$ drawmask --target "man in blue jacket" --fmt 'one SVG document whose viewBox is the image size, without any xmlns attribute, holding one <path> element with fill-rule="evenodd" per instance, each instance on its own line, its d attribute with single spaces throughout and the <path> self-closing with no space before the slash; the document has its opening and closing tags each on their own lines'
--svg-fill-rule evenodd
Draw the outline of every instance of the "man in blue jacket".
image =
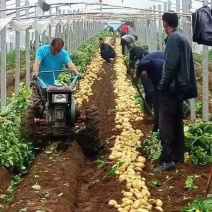
<svg viewBox="0 0 212 212">
<path fill-rule="evenodd" d="M 164 60 L 164 52 L 162 51 L 158 51 L 150 53 L 146 56 L 139 62 L 136 73 L 137 77 L 141 78 L 141 80 L 145 90 L 145 88 L 152 88 L 149 93 L 145 91 L 147 97 L 146 99 L 148 104 L 152 103 L 153 104 L 154 114 L 154 126 L 152 131 L 154 132 L 158 131 L 159 125 L 159 113 L 158 92 L 158 86 L 160 82 L 162 75 L 162 71 Z"/>
</svg>

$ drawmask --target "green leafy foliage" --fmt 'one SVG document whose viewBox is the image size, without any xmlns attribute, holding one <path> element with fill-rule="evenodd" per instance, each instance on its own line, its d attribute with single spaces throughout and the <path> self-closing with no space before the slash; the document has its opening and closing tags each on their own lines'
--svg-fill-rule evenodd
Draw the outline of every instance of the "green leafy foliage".
<svg viewBox="0 0 212 212">
<path fill-rule="evenodd" d="M 198 188 L 198 186 L 194 183 L 193 176 L 189 176 L 191 175 L 187 176 L 187 178 L 185 183 L 185 185 L 186 183 L 185 188 L 191 189 L 189 188 Z"/>
<path fill-rule="evenodd" d="M 187 155 L 186 160 L 195 164 L 199 164 L 203 165 L 212 163 L 212 122 L 204 122 L 200 120 L 197 120 L 196 123 L 192 124 L 189 125 L 184 128 L 185 134 L 185 145 L 187 153 Z M 145 140 L 141 142 L 141 148 L 143 152 L 143 153 L 147 155 L 149 159 L 157 160 L 160 156 L 162 147 L 161 146 L 159 139 L 159 133 L 154 133 L 150 135 L 145 139 Z"/>
<path fill-rule="evenodd" d="M 196 164 L 201 164 L 203 165 L 212 163 L 212 122 L 204 122 L 200 120 L 194 124 L 188 125 L 190 126 L 185 127 L 185 144 L 186 148 L 189 153 L 189 158 L 188 160 Z"/>
<path fill-rule="evenodd" d="M 141 148 L 143 153 L 148 156 L 149 160 L 150 159 L 156 160 L 159 159 L 161 152 L 162 149 L 161 144 L 159 140 L 159 133 L 157 132 L 156 132 L 152 133 L 153 134 L 147 136 L 146 139 L 144 139 L 141 143 Z"/>
<path fill-rule="evenodd" d="M 12 201 L 13 199 L 13 194 L 18 185 L 20 184 L 23 179 L 21 176 L 17 175 L 16 175 L 14 176 L 13 176 L 12 180 L 7 190 L 6 194 L 1 194 L 0 197 L 0 202 L 4 203 L 5 204 L 6 204 Z M 4 205 L 2 204 L 0 204 L 0 209 L 3 209 L 4 207 Z"/>
<path fill-rule="evenodd" d="M 0 165 L 9 168 L 18 172 L 25 172 L 30 165 L 34 157 L 33 150 L 32 146 L 23 139 L 21 137 L 20 128 L 21 116 L 23 112 L 29 104 L 30 89 L 24 86 L 21 86 L 19 95 L 15 96 L 8 100 L 8 105 L 3 110 L 0 114 Z"/>
<path fill-rule="evenodd" d="M 138 104 L 140 108 L 141 111 L 143 111 L 143 101 L 139 94 L 140 93 L 136 93 L 135 98 L 135 104 Z"/>
<path fill-rule="evenodd" d="M 203 198 L 201 199 L 197 199 L 193 201 L 194 202 L 187 204 L 189 205 L 185 207 L 180 211 L 183 212 L 211 212 L 212 210 L 212 199 L 210 198 Z"/>
<path fill-rule="evenodd" d="M 57 79 L 60 84 L 63 85 L 69 85 L 70 83 L 70 78 L 71 74 L 67 72 L 64 72 L 60 73 L 60 74 Z"/>
<path fill-rule="evenodd" d="M 108 177 L 109 176 L 116 176 L 116 174 L 117 176 L 116 171 L 118 171 L 118 170 L 124 163 L 125 162 L 121 162 L 121 161 L 117 163 L 113 168 L 108 171 L 107 171 L 105 175 Z"/>
</svg>

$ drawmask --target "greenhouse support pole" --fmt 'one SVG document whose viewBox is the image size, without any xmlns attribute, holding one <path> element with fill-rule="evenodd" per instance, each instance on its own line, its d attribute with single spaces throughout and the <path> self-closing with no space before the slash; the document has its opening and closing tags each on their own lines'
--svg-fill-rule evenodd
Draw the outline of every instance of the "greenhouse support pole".
<svg viewBox="0 0 212 212">
<path fill-rule="evenodd" d="M 71 51 L 71 21 L 69 18 L 67 28 L 66 34 L 67 32 L 67 48 L 70 53 Z M 71 13 L 70 9 L 69 11 L 68 9 L 68 13 Z"/>
<path fill-rule="evenodd" d="M 29 28 L 27 28 L 26 31 L 26 37 L 25 41 L 26 49 L 25 55 L 26 59 L 26 63 L 25 67 L 26 71 L 26 86 L 29 87 L 30 87 L 30 52 L 31 54 L 30 49 L 30 41 L 29 32 Z M 29 17 L 29 8 L 26 8 L 26 17 Z M 25 6 L 29 6 L 29 0 L 25 0 Z M 34 55 L 34 52 L 33 53 Z"/>
<path fill-rule="evenodd" d="M 171 3 L 171 0 L 168 0 L 168 11 L 171 10 L 171 5 L 172 7 Z"/>
<path fill-rule="evenodd" d="M 59 22 L 55 27 L 55 36 L 53 37 L 59 37 Z M 57 5 L 56 10 L 56 14 L 60 13 L 59 12 L 59 7 Z"/>
<path fill-rule="evenodd" d="M 46 34 L 46 30 L 45 28 L 44 32 L 43 32 L 41 37 L 42 41 L 41 43 L 42 45 L 47 44 L 47 38 Z M 45 13 L 46 12 L 42 11 L 42 15 L 45 15 Z"/>
<path fill-rule="evenodd" d="M 150 26 L 149 30 L 150 42 L 150 47 L 149 45 L 150 49 L 150 53 L 151 52 L 155 51 L 154 44 L 155 43 L 154 38 L 155 38 L 154 33 L 155 33 L 154 30 L 154 17 L 152 16 L 150 16 Z M 153 10 L 153 8 L 151 7 L 148 9 Z"/>
<path fill-rule="evenodd" d="M 191 18 L 189 17 L 185 17 L 184 19 L 183 17 L 184 23 L 184 25 L 185 29 L 183 29 L 186 34 L 186 36 L 192 48 L 192 40 L 191 23 Z M 190 102 L 191 118 L 191 120 L 195 120 L 196 118 L 195 101 L 195 99 L 191 99 Z M 186 12 L 190 12 L 190 11 L 189 7 L 190 9 L 189 1 L 187 0 L 182 0 L 182 6 L 183 12 L 188 13 Z M 176 0 L 176 5 L 179 10 L 180 10 L 180 0 Z"/>
<path fill-rule="evenodd" d="M 66 46 L 66 32 L 67 22 L 62 28 L 62 38 L 64 41 Z M 63 14 L 67 13 L 65 12 L 67 11 L 63 10 Z"/>
<path fill-rule="evenodd" d="M 203 82 L 202 105 L 202 117 L 204 121 L 208 121 L 209 119 L 209 89 L 208 68 L 208 46 L 204 45 L 203 46 Z M 203 5 L 208 5 L 208 0 L 203 0 Z"/>
<path fill-rule="evenodd" d="M 75 21 L 72 21 L 70 25 L 70 52 L 73 53 L 74 52 L 74 48 L 73 37 L 74 36 L 73 31 L 73 22 Z"/>
<path fill-rule="evenodd" d="M 140 39 L 144 46 L 145 45 L 146 45 L 147 40 L 146 37 L 146 25 L 143 19 L 140 19 L 140 30 L 139 28 L 140 34 L 141 34 Z"/>
<path fill-rule="evenodd" d="M 77 19 L 75 22 L 74 32 L 75 30 L 75 51 L 76 51 L 79 45 L 79 22 Z"/>
<path fill-rule="evenodd" d="M 159 21 L 159 48 L 161 52 L 163 49 L 163 42 L 162 31 L 163 33 L 162 29 L 163 31 L 162 20 L 161 6 L 162 5 L 158 4 L 158 9 L 159 13 L 161 16 L 158 21 Z"/>
<path fill-rule="evenodd" d="M 158 49 L 158 42 L 159 42 L 158 38 L 157 23 L 157 16 L 156 18 L 157 14 L 157 11 L 156 13 L 157 9 L 156 5 L 153 5 L 154 15 L 154 19 L 153 23 L 154 29 L 154 48 L 156 52 Z"/>
<path fill-rule="evenodd" d="M 58 37 L 61 38 L 62 38 L 62 27 L 60 23 L 58 23 Z M 58 9 L 58 14 L 60 14 L 61 16 L 62 10 L 60 9 Z M 59 18 L 61 17 L 60 15 Z"/>
<path fill-rule="evenodd" d="M 52 27 L 50 23 L 49 25 L 49 33 L 48 40 L 50 44 L 52 40 Z M 50 8 L 49 13 L 50 16 L 52 13 L 52 8 Z"/>
<path fill-rule="evenodd" d="M 145 37 L 146 37 L 146 44 L 145 45 L 147 45 L 148 47 L 149 48 L 149 43 L 151 43 L 149 42 L 149 24 L 148 24 L 148 18 L 146 18 L 144 19 L 144 23 L 145 23 Z M 149 49 L 148 50 L 149 50 Z"/>
<path fill-rule="evenodd" d="M 16 30 L 16 34 L 15 43 L 16 47 L 15 52 L 16 55 L 15 60 L 15 94 L 17 95 L 19 94 L 20 78 L 20 32 Z M 20 9 L 16 9 L 16 18 L 20 18 Z M 20 8 L 20 0 L 16 0 L 16 7 Z"/>
<path fill-rule="evenodd" d="M 80 20 L 80 45 L 84 44 L 83 43 L 83 22 L 84 21 Z"/>
<path fill-rule="evenodd" d="M 39 46 L 40 35 L 39 34 L 36 30 L 35 33 L 35 50 L 36 52 Z M 35 16 L 39 16 L 38 11 L 38 3 L 36 3 L 37 7 L 35 9 Z"/>
<path fill-rule="evenodd" d="M 6 28 L 8 27 L 4 27 L 1 31 L 1 108 L 2 110 L 5 105 L 6 107 L 6 98 L 7 94 L 6 83 L 7 78 L 6 73 Z M 6 9 L 6 0 L 1 0 L 1 7 L 2 9 Z M 5 18 L 6 16 L 6 11 L 2 11 L 0 14 L 1 14 L 1 18 Z"/>
<path fill-rule="evenodd" d="M 177 13 L 180 12 L 180 0 L 176 0 L 176 11 Z"/>
<path fill-rule="evenodd" d="M 164 12 L 168 11 L 168 3 L 166 2 L 164 2 Z M 163 37 L 162 35 L 163 39 L 164 41 L 166 37 L 167 36 L 164 30 L 163 32 Z M 163 49 L 165 49 L 165 43 L 163 46 Z"/>
</svg>

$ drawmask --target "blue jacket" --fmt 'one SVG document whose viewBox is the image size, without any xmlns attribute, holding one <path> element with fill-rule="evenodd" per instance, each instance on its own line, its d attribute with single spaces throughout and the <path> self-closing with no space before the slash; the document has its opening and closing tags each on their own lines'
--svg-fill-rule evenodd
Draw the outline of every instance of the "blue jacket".
<svg viewBox="0 0 212 212">
<path fill-rule="evenodd" d="M 147 71 L 148 75 L 148 76 L 152 81 L 153 85 L 156 86 L 158 85 L 162 77 L 162 72 L 164 60 L 164 52 L 162 51 L 155 51 L 157 52 L 153 52 L 144 57 L 138 64 L 136 74 L 137 76 L 141 76 L 142 72 L 143 71 Z"/>
</svg>

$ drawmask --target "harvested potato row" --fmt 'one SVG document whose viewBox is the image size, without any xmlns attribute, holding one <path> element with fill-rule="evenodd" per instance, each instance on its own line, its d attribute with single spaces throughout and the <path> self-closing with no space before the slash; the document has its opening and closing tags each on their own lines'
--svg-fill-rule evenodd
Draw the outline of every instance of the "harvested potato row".
<svg viewBox="0 0 212 212">
<path fill-rule="evenodd" d="M 108 204 L 113 207 L 117 208 L 118 211 L 123 212 L 145 212 L 152 211 L 153 208 L 159 211 L 163 211 L 162 207 L 163 205 L 162 201 L 158 199 L 152 199 L 151 195 L 146 186 L 145 179 L 141 177 L 142 170 L 145 166 L 145 158 L 139 155 L 139 152 L 136 151 L 135 146 L 140 144 L 140 140 L 143 135 L 142 131 L 139 129 L 133 129 L 132 122 L 142 121 L 143 117 L 143 114 L 140 110 L 139 106 L 135 104 L 135 100 L 136 90 L 133 86 L 128 86 L 131 84 L 126 75 L 126 67 L 123 59 L 121 56 L 120 38 L 117 38 L 116 43 L 117 44 L 115 48 L 117 55 L 118 55 L 114 69 L 116 73 L 117 79 L 114 83 L 114 93 L 116 97 L 115 101 L 116 103 L 116 116 L 115 120 L 116 124 L 115 129 L 120 132 L 120 135 L 116 136 L 114 147 L 111 148 L 112 151 L 109 157 L 109 159 L 115 162 L 114 167 L 119 162 L 123 162 L 123 165 L 119 167 L 116 173 L 119 177 L 120 182 L 126 181 L 126 190 L 122 190 L 123 197 L 122 202 L 118 204 L 116 200 L 110 200 Z"/>
<path fill-rule="evenodd" d="M 76 102 L 80 107 L 83 101 L 89 101 L 89 97 L 93 95 L 94 95 L 92 88 L 93 83 L 96 81 L 102 80 L 101 79 L 101 77 L 97 75 L 105 70 L 102 67 L 103 61 L 100 54 L 98 52 L 94 58 L 93 57 L 92 63 L 88 65 L 85 74 L 84 72 L 84 77 L 81 81 L 80 79 L 80 87 L 79 91 L 73 96 L 76 98 Z M 111 39 L 107 37 L 106 42 L 110 42 Z"/>
</svg>

